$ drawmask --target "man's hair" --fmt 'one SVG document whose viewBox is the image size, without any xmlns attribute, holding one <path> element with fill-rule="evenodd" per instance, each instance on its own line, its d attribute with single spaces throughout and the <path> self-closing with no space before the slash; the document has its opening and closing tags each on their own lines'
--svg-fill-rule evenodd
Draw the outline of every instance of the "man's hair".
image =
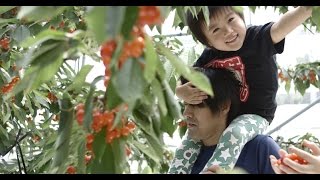
<svg viewBox="0 0 320 180">
<path fill-rule="evenodd" d="M 214 48 L 209 45 L 208 40 L 205 35 L 203 31 L 203 28 L 205 24 L 205 20 L 202 9 L 197 15 L 197 17 L 193 17 L 193 14 L 189 11 L 187 11 L 186 16 L 186 18 L 187 24 L 190 30 L 196 38 L 200 42 L 208 47 Z M 243 21 L 244 21 L 244 17 L 242 12 L 235 11 L 232 6 L 208 6 L 209 12 L 209 17 L 210 19 L 215 16 L 224 11 L 229 10 L 233 11 L 240 16 Z"/>
<path fill-rule="evenodd" d="M 205 68 L 195 67 L 194 70 L 201 72 L 208 77 L 214 94 L 213 98 L 210 96 L 201 103 L 195 106 L 205 107 L 203 106 L 207 105 L 210 109 L 212 113 L 215 113 L 221 111 L 221 107 L 230 100 L 230 109 L 227 118 L 227 126 L 239 115 L 240 101 L 239 92 L 240 86 L 240 82 L 236 78 L 232 72 L 226 69 L 214 68 Z M 188 83 L 188 80 L 181 76 L 180 79 L 182 84 Z"/>
</svg>

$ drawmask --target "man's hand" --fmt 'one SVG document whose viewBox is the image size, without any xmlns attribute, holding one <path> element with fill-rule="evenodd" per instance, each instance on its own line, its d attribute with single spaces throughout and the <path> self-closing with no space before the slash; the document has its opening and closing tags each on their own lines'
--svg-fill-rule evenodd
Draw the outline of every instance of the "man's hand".
<svg viewBox="0 0 320 180">
<path fill-rule="evenodd" d="M 190 104 L 198 104 L 202 103 L 203 100 L 208 98 L 208 95 L 204 92 L 195 87 L 192 86 L 191 82 L 189 82 L 182 85 L 178 85 L 176 88 L 176 95 L 181 99 L 187 103 Z"/>
<path fill-rule="evenodd" d="M 217 165 L 213 165 L 211 166 L 200 174 L 247 174 L 247 173 L 244 169 L 237 167 L 233 168 L 235 169 L 230 170 L 226 170 Z"/>
<path fill-rule="evenodd" d="M 225 171 L 219 166 L 217 165 L 213 165 L 211 166 L 207 169 L 200 174 L 224 174 Z"/>
</svg>

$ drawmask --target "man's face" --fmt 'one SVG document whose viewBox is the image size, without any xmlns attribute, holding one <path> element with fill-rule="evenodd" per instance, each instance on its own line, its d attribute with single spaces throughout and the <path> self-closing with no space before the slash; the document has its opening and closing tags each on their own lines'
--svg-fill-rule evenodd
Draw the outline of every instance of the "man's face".
<svg viewBox="0 0 320 180">
<path fill-rule="evenodd" d="M 245 38 L 246 32 L 246 27 L 244 22 L 239 15 L 234 12 L 235 11 L 225 9 L 219 12 L 214 16 L 210 18 L 210 23 L 208 29 L 204 24 L 202 27 L 204 33 L 208 40 L 210 45 L 219 50 L 224 51 L 235 51 L 239 50 L 242 46 Z"/>
<path fill-rule="evenodd" d="M 193 139 L 199 141 L 201 140 L 205 145 L 209 143 L 208 145 L 213 145 L 218 142 L 220 136 L 223 131 L 226 127 L 226 118 L 219 111 L 215 113 L 213 113 L 207 105 L 199 106 L 197 105 L 185 104 L 185 109 L 183 114 L 187 120 L 188 135 Z"/>
</svg>

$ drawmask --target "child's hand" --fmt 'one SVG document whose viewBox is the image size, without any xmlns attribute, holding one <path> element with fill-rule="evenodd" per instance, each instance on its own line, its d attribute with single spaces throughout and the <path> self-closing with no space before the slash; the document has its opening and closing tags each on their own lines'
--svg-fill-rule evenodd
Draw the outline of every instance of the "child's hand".
<svg viewBox="0 0 320 180">
<path fill-rule="evenodd" d="M 273 169 L 276 174 L 285 174 L 285 172 L 283 172 L 280 168 L 280 166 L 286 166 L 282 164 L 279 164 L 279 160 L 286 156 L 288 154 L 285 150 L 281 149 L 279 151 L 280 159 L 278 160 L 275 156 L 271 155 L 270 158 L 270 162 Z"/>
<path fill-rule="evenodd" d="M 198 104 L 202 103 L 203 100 L 208 98 L 208 95 L 202 91 L 197 88 L 192 86 L 191 82 L 189 82 L 182 85 L 178 85 L 176 88 L 176 95 L 181 99 L 187 103 L 190 104 Z"/>
<path fill-rule="evenodd" d="M 312 152 L 312 154 L 303 150 L 299 149 L 295 147 L 290 147 L 289 150 L 291 153 L 295 153 L 296 154 L 308 162 L 307 164 L 301 164 L 291 160 L 287 158 L 284 159 L 284 164 L 285 162 L 287 166 L 299 173 L 314 174 L 319 174 L 320 172 L 320 149 L 315 143 L 305 140 L 304 139 L 303 146 L 304 146 L 309 148 Z"/>
<path fill-rule="evenodd" d="M 303 173 L 308 174 L 320 173 L 320 149 L 315 143 L 308 141 L 305 140 L 303 143 L 304 146 L 309 148 L 311 149 L 313 153 L 311 154 L 303 150 L 299 149 L 295 147 L 290 147 L 289 150 L 292 154 L 296 154 L 297 157 L 299 157 L 305 161 L 303 161 L 295 159 L 287 158 L 288 156 L 287 152 L 283 150 L 280 150 L 279 153 L 281 157 L 282 161 L 280 159 L 280 165 L 278 160 L 273 156 L 270 156 L 270 160 L 273 170 L 278 174 L 299 174 Z"/>
</svg>

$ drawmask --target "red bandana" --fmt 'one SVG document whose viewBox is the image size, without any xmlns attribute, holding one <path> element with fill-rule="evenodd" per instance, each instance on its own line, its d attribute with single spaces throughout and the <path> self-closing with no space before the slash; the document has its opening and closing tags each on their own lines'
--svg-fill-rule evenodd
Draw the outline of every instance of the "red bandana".
<svg viewBox="0 0 320 180">
<path fill-rule="evenodd" d="M 237 79 L 241 82 L 240 93 L 240 99 L 242 102 L 246 102 L 249 95 L 249 87 L 246 82 L 245 75 L 245 67 L 241 60 L 242 59 L 238 56 L 233 57 L 224 59 L 215 59 L 206 64 L 205 67 L 224 68 L 225 68 L 232 71 L 235 75 Z"/>
</svg>

